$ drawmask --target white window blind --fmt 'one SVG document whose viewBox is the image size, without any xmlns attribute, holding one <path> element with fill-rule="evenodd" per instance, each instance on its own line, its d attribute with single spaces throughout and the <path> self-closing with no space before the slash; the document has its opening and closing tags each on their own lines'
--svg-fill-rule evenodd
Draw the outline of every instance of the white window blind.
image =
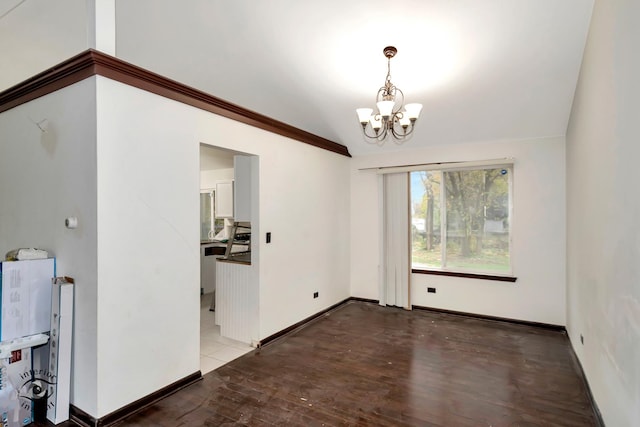
<svg viewBox="0 0 640 427">
<path fill-rule="evenodd" d="M 397 173 L 395 174 L 385 174 L 383 178 L 382 229 L 383 238 L 381 256 L 381 263 L 382 268 L 380 292 L 380 304 L 402 307 L 407 309 L 411 308 L 409 297 L 410 277 L 410 241 L 409 226 L 410 216 L 409 193 L 409 173 Z"/>
</svg>

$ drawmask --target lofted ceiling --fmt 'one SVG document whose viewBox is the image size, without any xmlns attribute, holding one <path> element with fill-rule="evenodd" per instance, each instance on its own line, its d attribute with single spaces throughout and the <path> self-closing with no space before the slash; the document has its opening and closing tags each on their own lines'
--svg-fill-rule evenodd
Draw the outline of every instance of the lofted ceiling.
<svg viewBox="0 0 640 427">
<path fill-rule="evenodd" d="M 466 142 L 521 139 L 565 135 L 594 0 L 398 0 L 393 2 L 376 0 L 203 0 L 116 0 L 116 55 L 122 59 L 244 107 L 347 146 L 354 156 L 384 151 Z M 87 48 L 86 19 L 86 0 L 59 0 L 51 3 L 34 0 L 0 0 L 0 91 Z M 373 107 L 377 90 L 384 82 L 387 64 L 381 50 L 389 44 L 399 48 L 391 64 L 392 81 L 404 91 L 407 102 L 419 102 L 425 105 L 413 138 L 400 147 L 389 141 L 382 148 L 363 141 L 355 112 L 356 107 Z"/>
</svg>

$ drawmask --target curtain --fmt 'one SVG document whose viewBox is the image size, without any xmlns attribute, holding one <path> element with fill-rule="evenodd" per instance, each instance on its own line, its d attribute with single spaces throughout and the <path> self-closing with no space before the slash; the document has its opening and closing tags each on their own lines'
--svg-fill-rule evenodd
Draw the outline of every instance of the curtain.
<svg viewBox="0 0 640 427">
<path fill-rule="evenodd" d="M 410 286 L 410 225 L 409 173 L 394 173 L 392 174 L 384 174 L 382 178 L 382 195 L 381 199 L 382 221 L 381 227 L 382 241 L 380 256 L 380 264 L 381 268 L 379 292 L 381 305 L 389 305 L 411 309 L 409 294 Z"/>
</svg>

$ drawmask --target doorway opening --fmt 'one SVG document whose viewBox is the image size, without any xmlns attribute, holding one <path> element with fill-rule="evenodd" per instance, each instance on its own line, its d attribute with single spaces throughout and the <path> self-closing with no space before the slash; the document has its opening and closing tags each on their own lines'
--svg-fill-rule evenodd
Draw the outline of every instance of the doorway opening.
<svg viewBox="0 0 640 427">
<path fill-rule="evenodd" d="M 247 318 L 246 313 L 257 312 L 254 308 L 257 303 L 257 254 L 250 239 L 252 226 L 257 225 L 257 169 L 252 171 L 251 164 L 257 165 L 257 157 L 233 150 L 200 144 L 200 267 L 201 274 L 200 289 L 200 370 L 205 374 L 252 350 L 253 334 L 246 331 L 246 319 L 241 326 L 235 319 L 241 316 Z M 248 326 L 252 331 L 257 331 L 257 316 L 249 316 L 251 320 Z M 238 230 L 244 230 L 244 235 L 239 235 Z M 237 225 L 248 227 L 248 234 L 244 228 Z"/>
</svg>

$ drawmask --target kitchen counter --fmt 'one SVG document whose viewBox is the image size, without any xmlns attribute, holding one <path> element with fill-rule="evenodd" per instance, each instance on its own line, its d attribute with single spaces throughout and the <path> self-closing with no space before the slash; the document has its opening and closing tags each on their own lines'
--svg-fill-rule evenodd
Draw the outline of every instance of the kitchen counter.
<svg viewBox="0 0 640 427">
<path fill-rule="evenodd" d="M 212 241 L 201 241 L 201 246 L 206 246 L 204 245 L 211 246 L 221 246 L 226 247 L 227 243 L 226 242 Z"/>
<path fill-rule="evenodd" d="M 233 255 L 228 258 L 218 258 L 217 261 L 219 262 L 223 262 L 239 264 L 246 265 L 251 265 L 251 254 L 249 253 L 241 253 L 243 254 Z"/>
</svg>

